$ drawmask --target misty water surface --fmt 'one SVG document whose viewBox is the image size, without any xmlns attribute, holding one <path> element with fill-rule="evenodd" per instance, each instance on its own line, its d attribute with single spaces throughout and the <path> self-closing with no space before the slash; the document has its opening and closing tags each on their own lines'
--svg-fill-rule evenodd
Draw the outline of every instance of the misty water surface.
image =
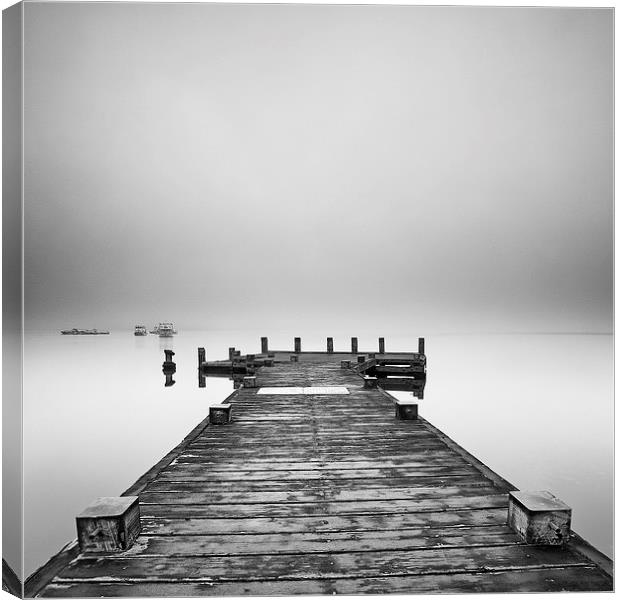
<svg viewBox="0 0 620 600">
<path fill-rule="evenodd" d="M 360 351 L 377 351 L 377 335 L 360 332 L 296 332 L 292 334 L 182 331 L 175 338 L 135 337 L 131 328 L 104 336 L 61 336 L 57 331 L 28 333 L 25 338 L 24 425 L 25 528 L 25 573 L 30 574 L 76 535 L 74 517 L 96 497 L 118 495 L 180 441 L 208 412 L 208 405 L 221 401 L 232 392 L 232 381 L 208 377 L 205 389 L 197 386 L 197 346 L 206 346 L 208 359 L 225 359 L 229 345 L 246 352 L 260 352 L 260 335 L 268 335 L 272 349 L 292 348 L 294 335 L 302 335 L 303 350 L 324 349 L 326 335 L 334 336 L 335 350 L 348 350 L 350 335 L 358 335 Z M 612 336 L 497 335 L 493 336 L 427 336 L 428 380 L 419 413 L 520 489 L 549 489 L 573 507 L 573 529 L 606 553 L 612 553 L 613 431 Z M 165 389 L 161 366 L 164 347 L 174 349 L 177 365 L 176 384 Z M 385 334 L 387 351 L 417 350 L 417 336 Z"/>
</svg>

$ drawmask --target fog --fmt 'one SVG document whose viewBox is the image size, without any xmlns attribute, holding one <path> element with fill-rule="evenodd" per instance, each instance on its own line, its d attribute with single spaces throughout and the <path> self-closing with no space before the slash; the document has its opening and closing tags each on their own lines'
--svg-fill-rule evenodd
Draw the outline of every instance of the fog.
<svg viewBox="0 0 620 600">
<path fill-rule="evenodd" d="M 27 328 L 67 327 L 132 328 L 135 323 L 171 320 L 180 328 L 262 327 L 265 334 L 274 328 L 358 326 L 420 332 L 610 332 L 612 308 L 612 9 L 285 5 L 107 4 L 27 3 L 25 7 L 25 304 Z"/>
</svg>

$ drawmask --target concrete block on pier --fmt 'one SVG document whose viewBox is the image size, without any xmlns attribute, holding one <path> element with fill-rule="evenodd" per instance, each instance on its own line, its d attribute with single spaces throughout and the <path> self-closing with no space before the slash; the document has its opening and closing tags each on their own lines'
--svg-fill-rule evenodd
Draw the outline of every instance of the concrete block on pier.
<svg viewBox="0 0 620 600">
<path fill-rule="evenodd" d="M 512 491 L 509 495 L 508 518 L 508 525 L 528 544 L 561 546 L 568 542 L 571 522 L 571 508 L 548 491 L 536 491 L 532 492 Z"/>
<path fill-rule="evenodd" d="M 341 360 L 341 367 L 342 369 L 346 369 L 350 368 L 351 364 L 351 361 L 349 360 Z"/>
<path fill-rule="evenodd" d="M 395 404 L 396 408 L 396 418 L 403 420 L 417 420 L 418 416 L 418 405 L 415 401 L 409 400 L 396 400 Z"/>
<path fill-rule="evenodd" d="M 366 389 L 370 389 L 377 388 L 378 384 L 378 378 L 373 376 L 364 376 L 364 388 Z"/>
<path fill-rule="evenodd" d="M 298 362 L 298 356 L 294 355 L 291 355 L 290 357 L 290 361 L 293 362 Z"/>
<path fill-rule="evenodd" d="M 79 544 L 81 552 L 113 552 L 125 550 L 131 547 L 140 532 L 140 513 L 138 496 L 126 496 L 122 497 L 103 497 L 99 498 L 80 513 L 76 518 L 77 531 Z"/>
<path fill-rule="evenodd" d="M 210 424 L 215 425 L 221 425 L 226 424 L 230 422 L 231 412 L 231 404 L 217 404 L 209 407 L 209 420 Z"/>
<path fill-rule="evenodd" d="M 263 364 L 266 367 L 273 367 L 274 363 L 274 360 L 270 358 L 266 358 L 268 359 L 264 359 Z"/>
<path fill-rule="evenodd" d="M 364 355 L 360 355 L 358 356 L 357 357 L 357 362 L 360 364 L 366 361 L 366 356 Z"/>
<path fill-rule="evenodd" d="M 257 381 L 255 376 L 246 376 L 244 377 L 243 378 L 243 384 L 244 388 L 254 388 L 258 387 L 257 385 Z"/>
</svg>

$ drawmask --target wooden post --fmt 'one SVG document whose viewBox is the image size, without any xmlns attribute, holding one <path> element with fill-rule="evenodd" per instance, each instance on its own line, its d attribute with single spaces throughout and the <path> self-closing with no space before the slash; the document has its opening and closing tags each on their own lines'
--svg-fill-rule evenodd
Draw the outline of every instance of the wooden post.
<svg viewBox="0 0 620 600">
<path fill-rule="evenodd" d="M 527 544 L 548 545 L 558 546 L 566 544 L 569 540 L 571 517 L 571 508 L 548 491 L 525 492 L 521 491 L 510 491 L 509 495 L 508 516 L 508 524 Z"/>
<path fill-rule="evenodd" d="M 425 339 L 422 337 L 421 336 L 418 340 L 418 353 L 420 354 L 424 354 L 425 352 Z"/>
<path fill-rule="evenodd" d="M 231 360 L 232 362 L 234 355 L 235 357 L 235 348 L 233 347 L 229 347 L 229 360 Z"/>
<path fill-rule="evenodd" d="M 372 389 L 377 388 L 378 384 L 378 378 L 373 376 L 364 376 L 364 388 L 367 389 Z"/>
<path fill-rule="evenodd" d="M 77 531 L 80 550 L 84 552 L 114 552 L 128 549 L 132 546 L 140 531 L 140 519 L 139 500 L 138 496 L 125 496 L 123 497 L 105 497 L 99 498 L 80 513 L 76 518 Z"/>
<path fill-rule="evenodd" d="M 332 337 L 328 337 L 327 340 L 327 353 L 331 354 L 332 352 L 333 354 L 333 339 Z"/>
<path fill-rule="evenodd" d="M 416 402 L 409 400 L 396 400 L 395 407 L 396 405 L 396 418 L 403 420 L 417 420 L 418 416 L 418 405 Z"/>
<path fill-rule="evenodd" d="M 296 353 L 300 353 L 301 351 L 301 338 L 299 337 L 295 337 L 294 340 L 294 352 Z"/>
<path fill-rule="evenodd" d="M 351 353 L 353 354 L 357 354 L 358 352 L 358 338 L 356 337 L 352 337 L 351 340 Z"/>
<path fill-rule="evenodd" d="M 243 378 L 243 384 L 244 388 L 254 388 L 258 387 L 257 385 L 257 381 L 255 376 L 246 376 L 244 377 Z"/>
<path fill-rule="evenodd" d="M 204 347 L 199 347 L 198 350 L 198 367 L 200 368 L 202 365 L 206 360 L 206 351 Z"/>
<path fill-rule="evenodd" d="M 261 353 L 264 354 L 268 354 L 268 338 L 266 337 L 262 337 L 261 340 Z"/>
<path fill-rule="evenodd" d="M 209 407 L 209 423 L 213 425 L 221 425 L 226 424 L 230 422 L 231 414 L 231 404 L 217 404 Z"/>
<path fill-rule="evenodd" d="M 384 354 L 385 352 L 385 340 L 383 337 L 379 337 L 378 339 L 379 345 L 379 352 L 380 354 Z"/>
</svg>

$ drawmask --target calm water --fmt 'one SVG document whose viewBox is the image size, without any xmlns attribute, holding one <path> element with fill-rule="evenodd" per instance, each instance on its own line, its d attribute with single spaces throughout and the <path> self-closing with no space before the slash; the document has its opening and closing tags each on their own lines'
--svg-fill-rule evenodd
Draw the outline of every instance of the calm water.
<svg viewBox="0 0 620 600">
<path fill-rule="evenodd" d="M 74 517 L 96 497 L 120 494 L 177 443 L 208 413 L 208 407 L 232 393 L 232 381 L 208 377 L 206 388 L 197 388 L 197 346 L 205 346 L 208 360 L 226 358 L 231 345 L 244 352 L 260 352 L 260 335 L 269 335 L 271 348 L 292 348 L 292 334 L 182 331 L 172 339 L 134 336 L 132 331 L 114 331 L 108 336 L 62 336 L 57 332 L 27 333 L 25 340 L 24 426 L 25 512 L 25 573 L 31 573 L 75 536 Z M 612 552 L 613 452 L 613 365 L 611 336 L 443 336 L 427 337 L 428 380 L 419 413 L 520 489 L 549 489 L 573 507 L 573 529 L 610 556 Z M 302 336 L 303 349 L 323 350 L 326 335 L 334 335 L 336 351 L 349 349 L 350 332 L 318 334 L 295 331 Z M 177 368 L 174 386 L 165 388 L 161 366 L 164 348 L 174 349 Z M 416 351 L 417 336 L 386 336 L 386 350 Z M 377 335 L 352 332 L 359 337 L 360 351 L 375 351 Z"/>
</svg>

